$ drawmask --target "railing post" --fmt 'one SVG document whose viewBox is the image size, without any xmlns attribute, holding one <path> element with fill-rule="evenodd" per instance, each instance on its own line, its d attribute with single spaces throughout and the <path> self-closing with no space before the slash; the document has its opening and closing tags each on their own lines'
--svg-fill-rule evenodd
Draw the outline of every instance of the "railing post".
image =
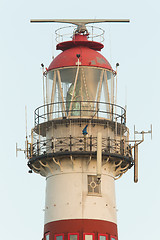
<svg viewBox="0 0 160 240">
<path fill-rule="evenodd" d="M 110 137 L 108 137 L 107 142 L 108 142 L 107 146 L 107 150 L 110 154 L 110 147 L 111 149 L 110 141 Z"/>
<path fill-rule="evenodd" d="M 86 135 L 84 135 L 84 151 L 86 151 Z"/>
<path fill-rule="evenodd" d="M 120 151 L 121 155 L 124 155 L 124 140 L 122 140 L 124 139 L 120 140 Z"/>
<path fill-rule="evenodd" d="M 51 147 L 51 148 L 54 153 L 54 143 L 53 138 L 52 136 Z"/>
<path fill-rule="evenodd" d="M 92 135 L 90 135 L 90 151 L 92 151 Z"/>
<path fill-rule="evenodd" d="M 112 122 L 113 120 L 113 103 L 112 105 L 111 113 L 112 115 Z"/>
<path fill-rule="evenodd" d="M 99 106 L 99 102 L 97 102 L 97 119 L 98 117 Z"/>
<path fill-rule="evenodd" d="M 34 123 L 36 127 L 36 109 L 34 112 Z"/>
<path fill-rule="evenodd" d="M 70 146 L 69 144 L 70 148 L 70 151 L 72 151 L 72 136 L 70 134 Z"/>
<path fill-rule="evenodd" d="M 38 126 L 39 124 L 39 107 L 38 109 Z"/>
<path fill-rule="evenodd" d="M 54 149 L 53 147 L 54 150 L 54 154 L 56 151 L 56 139 L 54 137 Z"/>
<path fill-rule="evenodd" d="M 37 153 L 39 156 L 39 141 L 37 139 Z"/>
</svg>

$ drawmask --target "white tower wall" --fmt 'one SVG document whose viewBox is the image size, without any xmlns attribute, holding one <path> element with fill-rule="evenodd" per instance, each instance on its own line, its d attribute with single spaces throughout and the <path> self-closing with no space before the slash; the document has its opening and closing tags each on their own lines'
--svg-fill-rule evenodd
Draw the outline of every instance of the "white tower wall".
<svg viewBox="0 0 160 240">
<path fill-rule="evenodd" d="M 62 220 L 67 219 L 94 219 L 105 220 L 111 222 L 116 223 L 116 213 L 115 192 L 115 188 L 114 177 L 112 174 L 110 167 L 108 163 L 103 166 L 102 173 L 100 188 L 101 188 L 101 193 L 96 195 L 88 194 L 88 175 L 96 175 L 96 160 L 92 160 L 88 165 L 89 158 L 85 158 L 83 159 L 79 157 L 77 159 L 73 160 L 73 164 L 69 159 L 67 160 L 63 159 L 61 162 L 61 169 L 57 166 L 54 165 L 54 174 L 50 174 L 46 179 L 46 193 L 45 216 L 45 224 L 54 221 Z"/>
</svg>

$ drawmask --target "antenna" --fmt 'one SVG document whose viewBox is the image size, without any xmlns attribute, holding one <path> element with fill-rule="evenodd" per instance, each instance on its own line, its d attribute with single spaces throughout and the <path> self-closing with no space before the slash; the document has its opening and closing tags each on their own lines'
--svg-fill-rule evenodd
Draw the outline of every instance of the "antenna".
<svg viewBox="0 0 160 240">
<path fill-rule="evenodd" d="M 25 118 L 26 130 L 26 141 L 27 139 L 27 106 L 25 104 Z"/>
<path fill-rule="evenodd" d="M 134 141 L 135 141 L 134 148 L 134 182 L 137 183 L 138 181 L 138 145 L 144 141 L 144 134 L 151 134 L 151 141 L 152 139 L 152 123 L 150 126 L 150 130 L 148 131 L 143 131 L 139 132 L 135 130 L 135 124 L 134 127 Z M 135 139 L 136 134 L 141 134 L 142 136 L 142 140 L 135 140 Z"/>
<path fill-rule="evenodd" d="M 117 72 L 119 65 L 119 63 L 116 63 L 116 86 L 115 99 L 115 105 L 117 105 L 117 74 L 118 76 Z"/>
<path fill-rule="evenodd" d="M 17 142 L 16 143 L 16 157 L 18 157 L 18 151 L 23 151 L 25 154 L 26 150 L 19 148 Z"/>
<path fill-rule="evenodd" d="M 45 73 L 44 68 L 44 64 L 42 62 L 41 67 L 42 67 L 43 81 L 43 100 L 45 106 L 45 82 L 44 77 Z"/>
<path fill-rule="evenodd" d="M 152 123 L 150 126 L 150 130 L 146 131 L 143 131 L 139 132 L 135 130 L 135 124 L 134 127 L 134 139 L 136 134 L 142 135 L 142 141 L 144 141 L 144 134 L 151 134 L 151 141 L 152 139 Z"/>
<path fill-rule="evenodd" d="M 125 87 L 125 110 L 127 110 L 127 84 Z"/>
<path fill-rule="evenodd" d="M 84 32 L 88 33 L 87 28 L 86 30 L 86 25 L 92 23 L 128 23 L 131 21 L 128 19 L 31 19 L 30 22 L 33 23 L 67 23 L 72 24 L 77 26 L 76 34 L 77 33 L 86 33 Z"/>
<path fill-rule="evenodd" d="M 33 23 L 51 23 L 55 22 L 60 23 L 66 23 L 73 24 L 78 26 L 85 25 L 92 23 L 101 23 L 105 22 L 116 23 L 128 23 L 131 21 L 128 19 L 31 19 L 30 22 Z"/>
</svg>

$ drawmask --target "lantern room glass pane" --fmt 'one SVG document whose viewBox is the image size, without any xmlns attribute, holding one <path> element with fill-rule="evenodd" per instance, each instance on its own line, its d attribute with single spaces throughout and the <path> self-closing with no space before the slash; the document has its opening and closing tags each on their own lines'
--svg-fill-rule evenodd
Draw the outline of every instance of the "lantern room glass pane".
<svg viewBox="0 0 160 240">
<path fill-rule="evenodd" d="M 56 240 L 63 240 L 63 236 L 61 235 L 57 236 L 56 235 Z"/>
<path fill-rule="evenodd" d="M 106 240 L 106 236 L 99 236 L 99 240 Z"/>
<path fill-rule="evenodd" d="M 85 234 L 85 239 L 83 240 L 93 240 L 93 235 Z"/>
<path fill-rule="evenodd" d="M 50 240 L 50 234 L 49 233 L 45 235 L 45 240 Z"/>
<path fill-rule="evenodd" d="M 49 235 L 46 235 L 46 240 L 49 240 Z"/>
<path fill-rule="evenodd" d="M 72 234 L 74 235 L 70 234 L 69 236 L 69 240 L 77 240 L 78 239 L 78 235 Z"/>
<path fill-rule="evenodd" d="M 114 77 L 112 72 L 106 69 L 91 67 L 80 66 L 79 69 L 76 65 L 75 67 L 56 69 L 48 72 L 47 77 L 47 86 L 46 102 L 53 105 L 49 110 L 51 112 L 51 118 L 53 111 L 56 115 L 56 117 L 77 116 L 81 115 L 82 116 L 95 116 L 96 112 L 99 107 L 96 102 L 103 102 L 112 103 L 114 99 L 114 91 L 113 87 L 114 87 L 113 81 Z M 109 105 L 102 104 L 103 108 L 101 113 L 110 111 Z"/>
</svg>

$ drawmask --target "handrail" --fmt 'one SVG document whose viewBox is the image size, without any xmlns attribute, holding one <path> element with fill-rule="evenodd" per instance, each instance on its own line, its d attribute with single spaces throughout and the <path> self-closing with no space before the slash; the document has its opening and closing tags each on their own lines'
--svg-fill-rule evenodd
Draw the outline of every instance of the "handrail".
<svg viewBox="0 0 160 240">
<path fill-rule="evenodd" d="M 70 41 L 73 36 L 73 31 L 74 33 L 77 28 L 74 26 L 64 26 L 66 27 L 61 27 L 56 30 L 55 33 L 56 37 L 55 39 L 57 43 L 59 43 L 65 41 Z M 90 25 L 87 25 L 87 29 L 89 33 L 88 38 L 88 40 L 93 41 L 96 39 L 96 41 L 103 43 L 104 41 L 104 35 L 105 31 L 102 28 Z M 71 29 L 73 30 L 70 32 L 68 32 L 69 27 Z M 66 34 L 65 31 L 65 30 L 67 30 Z M 63 33 L 60 32 L 62 31 Z"/>
<path fill-rule="evenodd" d="M 84 136 L 78 137 L 74 137 L 70 135 L 69 137 L 52 138 L 50 139 L 39 141 L 38 137 L 37 140 L 32 145 L 32 153 L 30 149 L 28 156 L 29 154 L 30 158 L 37 156 L 40 156 L 46 154 L 60 152 L 92 152 L 97 151 L 97 137 L 90 136 L 86 137 L 84 142 Z M 117 154 L 125 157 L 132 157 L 132 151 L 131 147 L 129 143 L 124 143 L 125 140 L 123 138 L 122 140 L 112 139 L 108 137 L 104 138 L 102 138 L 102 152 L 110 154 Z"/>
<path fill-rule="evenodd" d="M 113 104 L 104 102 L 88 101 L 72 101 L 72 108 L 69 107 L 71 103 L 71 101 L 67 101 L 63 102 L 59 102 L 46 104 L 36 108 L 34 114 L 35 126 L 36 126 L 44 122 L 45 122 L 56 119 L 60 119 L 64 118 L 71 119 L 72 117 L 76 118 L 76 117 L 81 119 L 81 118 L 102 119 L 102 118 L 116 122 L 116 121 L 120 123 L 125 125 L 126 123 L 126 110 L 122 107 L 118 105 Z M 48 109 L 52 109 L 52 111 L 48 111 Z M 65 106 L 65 109 L 62 107 Z"/>
</svg>

